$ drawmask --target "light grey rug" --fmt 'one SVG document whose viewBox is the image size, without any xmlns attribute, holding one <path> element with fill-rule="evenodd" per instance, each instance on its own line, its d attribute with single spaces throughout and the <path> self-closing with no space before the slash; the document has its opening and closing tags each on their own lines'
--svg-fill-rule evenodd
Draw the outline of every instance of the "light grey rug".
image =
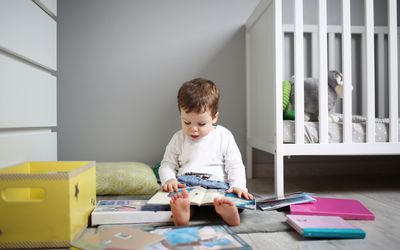
<svg viewBox="0 0 400 250">
<path fill-rule="evenodd" d="M 230 227 L 234 232 L 239 233 L 267 233 L 274 232 L 289 231 L 293 229 L 285 222 L 285 215 L 283 212 L 271 211 L 262 211 L 258 210 L 254 211 L 248 210 L 244 210 L 241 214 L 241 224 L 238 226 Z M 219 224 L 224 222 L 214 213 L 203 213 L 203 211 L 200 211 L 192 217 L 190 221 L 189 225 L 208 224 L 209 223 L 213 224 L 217 223 Z M 159 223 L 137 224 L 125 224 L 133 227 L 138 228 L 142 230 L 149 231 L 153 230 L 157 227 L 164 226 L 173 226 L 173 223 Z M 108 227 L 114 225 L 102 225 L 99 227 Z"/>
<path fill-rule="evenodd" d="M 246 210 L 241 213 L 241 225 L 234 227 L 230 228 L 237 233 L 261 233 L 272 232 L 289 231 L 293 229 L 285 222 L 285 215 L 283 212 L 271 211 L 262 211 L 258 210 L 254 211 Z"/>
<path fill-rule="evenodd" d="M 272 232 L 287 231 L 292 230 L 290 226 L 285 222 L 285 213 L 276 211 L 247 210 L 243 210 L 240 214 L 241 222 L 239 226 L 231 227 L 231 229 L 237 233 L 261 233 Z M 201 210 L 191 218 L 190 224 L 211 223 L 224 223 L 213 211 L 210 212 L 206 210 Z M 212 206 L 210 210 L 213 210 Z"/>
</svg>

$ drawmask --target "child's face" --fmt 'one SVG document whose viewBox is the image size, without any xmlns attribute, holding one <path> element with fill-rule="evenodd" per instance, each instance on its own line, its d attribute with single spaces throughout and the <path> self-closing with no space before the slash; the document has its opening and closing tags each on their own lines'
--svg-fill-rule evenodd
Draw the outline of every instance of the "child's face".
<svg viewBox="0 0 400 250">
<path fill-rule="evenodd" d="M 181 123 L 183 132 L 193 140 L 195 141 L 206 136 L 214 129 L 213 124 L 217 122 L 218 116 L 218 112 L 213 119 L 210 111 L 208 110 L 203 113 L 196 113 L 194 112 L 186 113 L 184 109 L 181 109 Z"/>
</svg>

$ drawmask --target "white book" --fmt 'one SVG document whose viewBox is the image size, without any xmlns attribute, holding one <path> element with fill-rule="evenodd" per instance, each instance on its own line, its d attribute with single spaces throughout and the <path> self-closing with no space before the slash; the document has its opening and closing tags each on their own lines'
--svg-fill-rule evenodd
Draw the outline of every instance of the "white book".
<svg viewBox="0 0 400 250">
<path fill-rule="evenodd" d="M 230 200 L 233 204 L 239 208 L 244 209 L 256 210 L 256 205 L 255 200 L 248 200 L 244 198 L 239 198 L 236 194 L 232 193 L 227 193 L 222 189 L 207 189 L 200 186 L 194 186 L 185 188 L 188 192 L 191 205 L 203 206 L 204 205 L 212 205 L 214 198 L 224 198 Z M 170 200 L 177 192 L 167 192 L 159 191 L 149 199 L 148 204 L 169 204 Z M 182 192 L 183 189 L 179 189 L 177 193 Z"/>
<path fill-rule="evenodd" d="M 91 215 L 91 225 L 114 224 L 137 223 L 165 222 L 172 222 L 172 213 L 169 205 L 151 205 L 147 204 L 147 200 L 99 200 L 94 210 Z"/>
</svg>

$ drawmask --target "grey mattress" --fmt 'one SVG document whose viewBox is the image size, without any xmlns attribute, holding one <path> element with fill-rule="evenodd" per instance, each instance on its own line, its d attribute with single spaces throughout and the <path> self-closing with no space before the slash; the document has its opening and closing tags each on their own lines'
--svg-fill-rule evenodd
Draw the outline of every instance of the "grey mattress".
<svg viewBox="0 0 400 250">
<path fill-rule="evenodd" d="M 319 122 L 304 122 L 304 137 L 305 143 L 319 143 Z M 329 127 L 328 137 L 330 143 L 342 143 L 342 122 L 337 123 L 329 123 L 328 127 Z M 284 143 L 295 143 L 295 122 L 290 120 L 283 120 L 283 135 Z M 361 143 L 366 141 L 366 123 L 352 123 L 352 136 L 353 142 Z M 376 123 L 375 130 L 375 142 L 387 142 L 388 140 L 389 128 L 388 123 Z M 400 134 L 400 128 L 399 130 L 399 136 Z"/>
</svg>

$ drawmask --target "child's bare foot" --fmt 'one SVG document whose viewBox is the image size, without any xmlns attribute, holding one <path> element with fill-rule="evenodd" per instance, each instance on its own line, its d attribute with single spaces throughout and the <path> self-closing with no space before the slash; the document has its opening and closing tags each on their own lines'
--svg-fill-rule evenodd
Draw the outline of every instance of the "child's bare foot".
<svg viewBox="0 0 400 250">
<path fill-rule="evenodd" d="M 225 223 L 231 226 L 238 226 L 240 223 L 240 218 L 239 213 L 237 208 L 230 200 L 223 198 L 214 198 L 214 206 L 217 213 L 221 216 Z"/>
<path fill-rule="evenodd" d="M 179 193 L 173 196 L 170 201 L 170 205 L 172 213 L 174 224 L 177 226 L 181 226 L 186 225 L 189 223 L 190 215 L 190 204 L 189 195 L 186 189 L 183 189 L 182 193 Z"/>
</svg>

